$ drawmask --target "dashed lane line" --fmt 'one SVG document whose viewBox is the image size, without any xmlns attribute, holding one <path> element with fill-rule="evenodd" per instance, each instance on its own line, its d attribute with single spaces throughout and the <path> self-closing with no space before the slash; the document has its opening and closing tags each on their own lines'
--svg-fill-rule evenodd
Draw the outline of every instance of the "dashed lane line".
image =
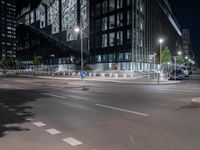
<svg viewBox="0 0 200 150">
<path fill-rule="evenodd" d="M 8 111 L 15 111 L 17 110 L 13 108 L 9 108 L 11 109 L 8 109 Z"/>
<path fill-rule="evenodd" d="M 71 137 L 63 139 L 63 141 L 71 145 L 72 146 L 77 146 L 83 144 L 83 143 Z"/>
<path fill-rule="evenodd" d="M 38 127 L 43 127 L 47 125 L 41 122 L 34 122 L 33 124 Z"/>
<path fill-rule="evenodd" d="M 47 93 L 43 93 L 43 95 L 54 97 L 64 99 L 65 99 L 67 98 L 62 96 L 51 94 Z"/>
<path fill-rule="evenodd" d="M 104 105 L 100 104 L 96 104 L 96 106 L 97 106 L 105 108 L 119 111 L 129 113 L 138 115 L 148 117 L 146 116 L 150 116 L 148 114 L 137 112 L 129 110 L 118 108 Z"/>
<path fill-rule="evenodd" d="M 55 129 L 47 129 L 46 132 L 50 133 L 52 135 L 60 134 L 61 132 Z"/>
</svg>

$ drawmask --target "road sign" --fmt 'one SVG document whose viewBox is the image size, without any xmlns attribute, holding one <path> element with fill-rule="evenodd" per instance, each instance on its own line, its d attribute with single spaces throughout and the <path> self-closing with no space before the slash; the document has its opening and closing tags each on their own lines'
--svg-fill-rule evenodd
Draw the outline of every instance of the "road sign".
<svg viewBox="0 0 200 150">
<path fill-rule="evenodd" d="M 83 71 L 80 72 L 80 77 L 82 78 L 86 78 L 87 74 L 87 72 Z"/>
</svg>

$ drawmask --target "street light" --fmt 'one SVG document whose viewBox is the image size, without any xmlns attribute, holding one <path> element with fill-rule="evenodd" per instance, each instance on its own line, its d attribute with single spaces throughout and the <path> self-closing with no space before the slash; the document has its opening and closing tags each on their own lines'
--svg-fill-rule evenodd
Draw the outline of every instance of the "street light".
<svg viewBox="0 0 200 150">
<path fill-rule="evenodd" d="M 180 50 L 178 53 L 179 56 L 183 54 L 182 53 Z"/>
<path fill-rule="evenodd" d="M 154 65 L 154 80 L 155 78 L 155 72 L 156 66 L 155 68 L 156 64 L 155 66 L 156 60 L 156 55 L 158 54 L 154 53 L 153 55 L 149 55 L 151 61 L 153 57 Z"/>
<path fill-rule="evenodd" d="M 160 46 L 160 72 L 158 76 L 158 83 L 159 85 L 159 81 L 161 72 L 161 57 L 162 45 L 164 41 L 161 37 L 159 40 Z"/>
<path fill-rule="evenodd" d="M 177 64 L 177 59 L 181 54 L 182 56 L 182 52 L 180 51 L 179 50 L 177 54 L 179 55 L 177 56 L 175 56 L 173 57 L 175 66 L 175 71 L 174 69 L 175 75 L 175 81 L 176 79 L 176 72 L 177 66 L 176 68 Z"/>
<path fill-rule="evenodd" d="M 75 27 L 74 31 L 77 33 L 80 33 L 81 37 L 81 73 L 83 73 L 83 62 L 84 64 L 83 59 L 83 30 L 79 27 Z M 83 78 L 82 77 L 82 79 L 83 79 Z"/>
<path fill-rule="evenodd" d="M 51 54 L 50 57 L 50 67 L 51 75 L 53 75 L 54 77 L 53 68 L 54 68 L 53 63 L 53 59 L 55 58 L 55 54 Z"/>
</svg>

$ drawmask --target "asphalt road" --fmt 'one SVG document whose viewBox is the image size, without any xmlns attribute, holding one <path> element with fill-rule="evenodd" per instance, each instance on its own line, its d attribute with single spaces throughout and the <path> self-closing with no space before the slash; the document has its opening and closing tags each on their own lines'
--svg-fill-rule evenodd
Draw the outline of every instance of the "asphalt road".
<svg viewBox="0 0 200 150">
<path fill-rule="evenodd" d="M 200 97 L 200 74 L 193 74 L 189 79 L 177 84 L 159 85 L 147 85 L 115 83 L 92 81 L 74 81 L 42 79 L 15 77 L 0 77 L 0 150 L 95 150 L 198 150 L 200 146 L 200 104 L 191 103 L 191 99 Z"/>
</svg>

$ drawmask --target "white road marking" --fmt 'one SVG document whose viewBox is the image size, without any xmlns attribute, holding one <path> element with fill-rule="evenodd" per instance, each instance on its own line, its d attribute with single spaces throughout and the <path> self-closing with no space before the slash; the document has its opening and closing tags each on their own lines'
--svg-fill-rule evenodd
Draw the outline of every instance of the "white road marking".
<svg viewBox="0 0 200 150">
<path fill-rule="evenodd" d="M 56 85 L 50 85 L 48 86 L 55 87 L 64 88 L 66 86 Z"/>
<path fill-rule="evenodd" d="M 7 110 L 9 111 L 15 111 L 17 109 L 11 108 L 9 109 Z"/>
<path fill-rule="evenodd" d="M 71 145 L 72 146 L 77 146 L 83 144 L 83 143 L 73 138 L 70 137 L 68 138 L 63 139 L 63 141 Z"/>
<path fill-rule="evenodd" d="M 11 107 L 8 107 L 10 106 L 5 105 L 2 107 L 6 109 Z"/>
<path fill-rule="evenodd" d="M 138 112 L 128 110 L 114 107 L 104 105 L 98 104 L 95 105 L 97 106 L 110 109 L 115 110 L 116 110 L 129 113 L 135 114 L 147 117 L 148 116 L 150 115 Z"/>
<path fill-rule="evenodd" d="M 17 115 L 22 116 L 25 114 L 22 112 L 18 112 Z"/>
<path fill-rule="evenodd" d="M 34 122 L 33 124 L 38 127 L 43 127 L 47 125 L 41 122 Z"/>
<path fill-rule="evenodd" d="M 32 121 L 34 119 L 30 118 L 25 119 L 28 121 Z"/>
<path fill-rule="evenodd" d="M 64 99 L 66 99 L 66 97 L 61 96 L 52 94 L 46 93 L 42 93 L 45 95 L 54 97 Z"/>
<path fill-rule="evenodd" d="M 60 134 L 61 132 L 55 129 L 48 129 L 45 131 L 53 135 Z"/>
</svg>

